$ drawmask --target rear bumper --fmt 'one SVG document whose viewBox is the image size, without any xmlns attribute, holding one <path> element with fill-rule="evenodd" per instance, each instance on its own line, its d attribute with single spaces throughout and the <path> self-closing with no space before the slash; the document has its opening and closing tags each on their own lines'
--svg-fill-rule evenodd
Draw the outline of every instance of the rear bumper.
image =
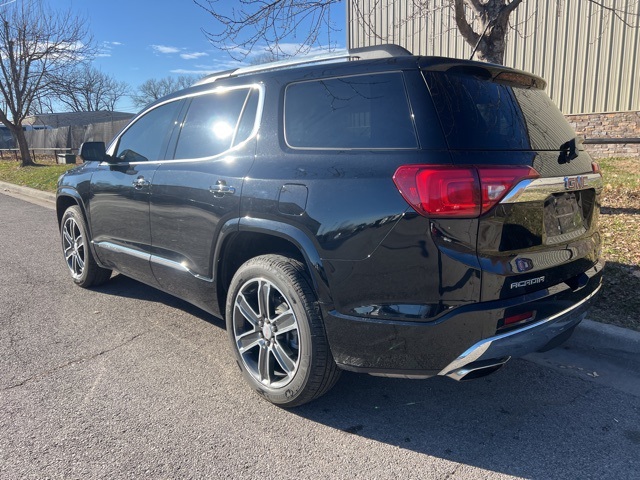
<svg viewBox="0 0 640 480">
<path fill-rule="evenodd" d="M 592 298 L 599 292 L 601 284 L 598 288 L 577 304 L 549 317 L 515 330 L 479 341 L 439 372 L 439 375 L 444 375 L 459 381 L 475 370 L 487 368 L 488 365 L 499 365 L 504 363 L 512 357 L 520 357 L 526 354 L 551 347 L 555 347 L 554 340 L 558 339 L 567 340 L 562 336 L 567 332 L 571 333 L 574 327 L 585 317 Z"/>
<path fill-rule="evenodd" d="M 598 263 L 585 273 L 589 279 L 583 287 L 576 290 L 564 283 L 539 291 L 511 299 L 465 305 L 451 310 L 433 321 L 397 321 L 343 315 L 333 311 L 324 311 L 327 334 L 335 361 L 343 369 L 387 376 L 420 377 L 443 375 L 460 379 L 475 369 L 498 365 L 513 357 L 519 357 L 532 352 L 552 348 L 568 338 L 574 327 L 583 319 L 601 287 L 603 263 Z M 506 316 L 530 311 L 535 311 L 535 319 L 526 325 L 503 332 L 498 331 L 498 326 Z"/>
</svg>

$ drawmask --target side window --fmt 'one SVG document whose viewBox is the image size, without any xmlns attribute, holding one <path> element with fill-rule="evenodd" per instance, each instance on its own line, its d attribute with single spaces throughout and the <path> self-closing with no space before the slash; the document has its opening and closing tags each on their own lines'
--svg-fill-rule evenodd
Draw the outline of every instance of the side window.
<svg viewBox="0 0 640 480">
<path fill-rule="evenodd" d="M 244 141 L 249 137 L 253 130 L 256 118 L 259 98 L 259 92 L 257 88 L 251 89 L 251 91 L 246 101 L 241 118 L 238 124 L 238 128 L 233 143 L 234 146 Z"/>
<path fill-rule="evenodd" d="M 417 142 L 402 76 L 399 72 L 355 76 L 295 83 L 288 86 L 285 95 L 285 137 L 288 144 L 293 147 L 304 148 L 363 148 L 417 148 Z"/>
<path fill-rule="evenodd" d="M 217 155 L 231 148 L 233 138 L 237 128 L 241 112 L 249 93 L 249 89 L 238 89 L 201 95 L 193 97 L 182 127 L 178 140 L 174 159 L 202 158 Z"/>
<path fill-rule="evenodd" d="M 183 103 L 179 101 L 174 101 L 158 107 L 145 114 L 129 127 L 119 140 L 116 155 L 118 159 L 127 162 L 138 162 L 152 160 L 165 160 L 166 143 L 175 125 L 176 118 Z"/>
</svg>

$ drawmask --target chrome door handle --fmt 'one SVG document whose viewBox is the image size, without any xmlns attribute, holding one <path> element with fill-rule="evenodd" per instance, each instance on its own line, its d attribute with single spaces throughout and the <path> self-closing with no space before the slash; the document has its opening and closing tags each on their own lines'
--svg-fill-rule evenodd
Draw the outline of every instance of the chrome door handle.
<svg viewBox="0 0 640 480">
<path fill-rule="evenodd" d="M 225 195 L 231 195 L 235 194 L 236 189 L 232 186 L 227 186 L 225 181 L 219 179 L 214 186 L 210 186 L 209 191 L 217 197 L 221 197 Z"/>
<path fill-rule="evenodd" d="M 133 185 L 135 189 L 141 189 L 146 186 L 150 186 L 150 182 L 146 180 L 143 176 L 139 176 L 136 180 L 133 181 L 132 185 Z"/>
</svg>

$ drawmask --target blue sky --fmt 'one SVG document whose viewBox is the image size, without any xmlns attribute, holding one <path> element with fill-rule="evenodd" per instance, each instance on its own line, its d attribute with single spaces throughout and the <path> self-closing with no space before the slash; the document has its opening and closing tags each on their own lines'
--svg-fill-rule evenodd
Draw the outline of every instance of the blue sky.
<svg viewBox="0 0 640 480">
<path fill-rule="evenodd" d="M 207 40 L 201 29 L 214 30 L 215 23 L 212 17 L 190 0 L 49 0 L 52 9 L 70 9 L 88 20 L 96 44 L 100 50 L 99 55 L 94 61 L 94 66 L 135 88 L 146 80 L 152 78 L 161 78 L 169 75 L 194 74 L 198 75 L 230 68 L 238 64 L 226 53 L 215 49 Z M 343 31 L 333 33 L 331 40 L 343 48 L 346 42 L 345 23 L 345 3 L 337 4 L 332 13 L 332 22 Z M 119 110 L 133 112 L 137 110 L 127 98 L 118 105 Z M 239 2 L 232 0 L 218 2 L 226 8 L 237 6 Z"/>
</svg>

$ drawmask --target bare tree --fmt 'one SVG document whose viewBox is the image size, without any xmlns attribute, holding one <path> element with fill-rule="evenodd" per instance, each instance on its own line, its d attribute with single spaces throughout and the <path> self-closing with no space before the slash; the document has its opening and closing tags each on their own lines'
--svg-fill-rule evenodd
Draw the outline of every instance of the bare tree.
<svg viewBox="0 0 640 480">
<path fill-rule="evenodd" d="M 128 83 L 119 81 L 97 69 L 88 65 L 84 65 L 73 69 L 67 74 L 58 79 L 52 85 L 52 94 L 49 98 L 53 97 L 58 103 L 73 112 L 92 111 L 113 111 L 117 102 L 130 92 Z"/>
<path fill-rule="evenodd" d="M 37 96 L 47 91 L 62 72 L 67 70 L 69 66 L 80 62 L 92 53 L 91 42 L 87 40 L 87 31 L 84 20 L 68 11 L 60 12 L 53 11 L 41 0 L 24 0 L 0 6 L 0 91 L 4 105 L 0 111 L 0 120 L 12 133 L 19 147 L 23 166 L 34 165 L 30 154 L 22 126 L 24 119 L 32 109 L 32 105 Z"/>
<path fill-rule="evenodd" d="M 204 33 L 215 47 L 228 52 L 233 58 L 244 59 L 256 47 L 266 43 L 268 50 L 278 56 L 285 54 L 281 45 L 294 36 L 300 47 L 292 54 L 308 52 L 312 46 L 317 45 L 322 31 L 329 39 L 336 28 L 331 21 L 331 8 L 342 0 L 240 0 L 240 6 L 231 10 L 219 0 L 193 0 L 196 4 L 212 15 L 216 25 L 215 29 L 203 29 Z M 509 31 L 511 14 L 522 4 L 524 0 L 405 0 L 417 15 L 427 15 L 437 9 L 449 8 L 460 34 L 473 49 L 474 54 L 481 60 L 500 64 L 504 62 L 505 40 Z M 631 7 L 618 6 L 618 2 L 607 3 L 603 0 L 579 0 L 594 4 L 614 15 L 625 24 L 637 26 L 638 22 L 637 14 L 630 13 Z M 350 0 L 356 13 L 356 21 L 371 31 L 374 21 L 366 8 L 373 9 L 380 0 Z M 559 4 L 565 0 L 557 0 Z"/>
<path fill-rule="evenodd" d="M 137 88 L 137 93 L 131 96 L 136 107 L 141 108 L 154 101 L 176 91 L 186 88 L 192 85 L 199 77 L 182 75 L 177 77 L 170 76 L 159 79 L 150 79 L 146 81 Z"/>
<path fill-rule="evenodd" d="M 220 8 L 221 0 L 193 0 L 196 4 L 212 15 L 219 30 L 202 30 L 214 46 L 229 53 L 233 59 L 244 60 L 257 45 L 266 43 L 267 51 L 277 58 L 308 52 L 315 45 L 319 45 L 318 40 L 321 32 L 326 32 L 330 47 L 332 33 L 341 30 L 342 24 L 338 27 L 331 22 L 331 7 L 343 1 L 339 0 L 239 0 L 239 8 L 233 8 L 229 14 L 226 1 L 225 8 Z M 283 43 L 294 37 L 298 48 L 293 51 L 283 49 Z"/>
</svg>

